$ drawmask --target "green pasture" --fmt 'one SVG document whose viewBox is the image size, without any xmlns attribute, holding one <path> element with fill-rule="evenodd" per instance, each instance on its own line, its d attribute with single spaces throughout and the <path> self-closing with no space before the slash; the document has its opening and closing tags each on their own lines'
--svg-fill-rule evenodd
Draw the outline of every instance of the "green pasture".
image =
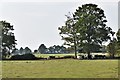
<svg viewBox="0 0 120 80">
<path fill-rule="evenodd" d="M 2 76 L 2 62 L 0 60 L 0 80 Z"/>
<path fill-rule="evenodd" d="M 118 76 L 118 60 L 85 60 L 69 59 L 59 59 L 57 60 L 33 60 L 14 61 L 2 61 L 2 77 L 5 78 L 117 78 Z"/>
<path fill-rule="evenodd" d="M 39 57 L 48 58 L 50 56 L 60 57 L 67 56 L 72 56 L 76 55 L 72 53 L 70 54 L 33 54 L 37 57 Z"/>
<path fill-rule="evenodd" d="M 33 55 L 35 55 L 35 56 L 39 58 L 39 57 L 48 58 L 50 56 L 60 57 L 69 56 L 75 56 L 75 54 L 74 53 L 64 54 L 42 54 L 38 53 Z M 120 57 L 120 51 L 118 52 L 117 50 L 117 54 L 116 52 L 115 57 Z M 109 53 L 105 53 L 108 58 L 110 56 Z M 81 54 L 81 53 L 77 53 L 77 55 Z M 100 54 L 102 53 L 98 53 L 98 55 Z M 84 53 L 82 53 L 82 54 L 83 54 Z M 93 52 L 93 54 L 94 54 L 94 53 Z"/>
</svg>

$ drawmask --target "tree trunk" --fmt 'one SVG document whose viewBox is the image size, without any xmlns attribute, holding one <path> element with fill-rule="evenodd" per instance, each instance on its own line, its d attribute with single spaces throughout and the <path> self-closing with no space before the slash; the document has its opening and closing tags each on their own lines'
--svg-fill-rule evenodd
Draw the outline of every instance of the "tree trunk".
<svg viewBox="0 0 120 80">
<path fill-rule="evenodd" d="M 74 48 L 75 52 L 75 60 L 77 57 L 76 45 L 74 46 L 75 50 Z"/>
<path fill-rule="evenodd" d="M 74 34 L 74 48 L 75 56 L 75 60 L 77 57 L 77 49 L 76 40 L 76 36 Z"/>
<path fill-rule="evenodd" d="M 111 60 L 112 59 L 114 58 L 114 54 L 113 52 L 110 56 Z"/>
<path fill-rule="evenodd" d="M 87 52 L 88 56 L 88 59 L 91 59 L 91 56 L 89 51 Z"/>
</svg>

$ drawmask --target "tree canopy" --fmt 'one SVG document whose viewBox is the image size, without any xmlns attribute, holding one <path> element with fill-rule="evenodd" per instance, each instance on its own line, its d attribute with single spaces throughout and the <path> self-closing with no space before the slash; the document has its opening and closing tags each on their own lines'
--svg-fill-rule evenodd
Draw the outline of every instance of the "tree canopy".
<svg viewBox="0 0 120 80">
<path fill-rule="evenodd" d="M 120 55 L 120 30 L 119 28 L 116 34 L 117 38 L 117 41 L 116 46 L 117 48 L 117 54 Z"/>
<path fill-rule="evenodd" d="M 118 45 L 119 50 L 120 48 L 120 29 L 119 29 L 116 35 L 117 37 L 118 44 L 117 42 Z"/>
<path fill-rule="evenodd" d="M 45 45 L 43 44 L 41 44 L 38 49 L 38 51 L 42 54 L 46 53 L 46 49 L 47 49 Z"/>
<path fill-rule="evenodd" d="M 14 48 L 15 50 L 16 40 L 13 32 L 14 28 L 13 30 L 13 25 L 12 25 L 8 22 L 4 21 L 0 21 L 0 22 L 2 26 L 2 51 L 3 55 L 2 53 L 3 56 L 9 55 L 12 51 Z"/>
<path fill-rule="evenodd" d="M 65 40 L 65 44 L 66 44 L 72 47 L 73 46 L 74 46 L 75 52 L 75 58 L 76 56 L 76 51 L 78 48 L 82 48 L 86 53 L 88 53 L 89 56 L 91 54 L 89 53 L 95 50 L 95 49 L 98 50 L 101 46 L 103 42 L 108 42 L 106 41 L 111 40 L 111 36 L 113 36 L 115 34 L 110 27 L 107 26 L 106 23 L 107 22 L 106 17 L 103 10 L 100 8 L 98 8 L 98 5 L 94 4 L 85 4 L 83 5 L 77 9 L 76 10 L 71 16 L 67 15 L 67 19 L 64 26 L 58 28 L 60 32 L 60 34 L 63 40 Z"/>
<path fill-rule="evenodd" d="M 66 53 L 66 48 L 63 46 L 57 45 L 53 45 L 55 46 L 49 46 L 51 47 L 47 48 L 47 53 L 52 53 L 56 54 L 61 53 Z"/>
<path fill-rule="evenodd" d="M 32 53 L 31 49 L 29 47 L 25 47 L 24 52 L 25 50 L 25 54 L 28 54 Z"/>
</svg>

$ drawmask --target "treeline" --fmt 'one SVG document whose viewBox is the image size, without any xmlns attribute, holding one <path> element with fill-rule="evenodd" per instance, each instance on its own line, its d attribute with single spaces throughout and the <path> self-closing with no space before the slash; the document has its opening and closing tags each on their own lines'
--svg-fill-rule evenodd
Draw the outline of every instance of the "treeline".
<svg viewBox="0 0 120 80">
<path fill-rule="evenodd" d="M 57 45 L 51 46 L 48 48 L 43 44 L 41 44 L 38 49 L 37 49 L 32 52 L 32 51 L 29 47 L 25 47 L 25 49 L 22 48 L 22 47 L 19 49 L 14 49 L 11 54 L 15 55 L 19 54 L 17 55 L 22 54 L 33 54 L 31 53 L 36 54 L 58 54 L 63 53 L 61 54 L 68 53 L 67 48 L 66 47 Z"/>
<path fill-rule="evenodd" d="M 41 44 L 38 49 L 37 52 L 41 53 L 42 54 L 56 54 L 63 53 L 67 53 L 67 52 L 66 49 L 67 51 L 66 47 L 57 45 L 51 46 L 48 48 L 43 44 Z M 34 52 L 36 52 L 35 50 Z"/>
<path fill-rule="evenodd" d="M 41 44 L 38 49 L 35 49 L 32 53 L 32 51 L 29 47 L 25 47 L 23 50 L 22 46 L 20 49 L 14 49 L 11 54 L 14 55 L 28 54 L 61 54 L 74 53 L 74 48 L 70 47 L 67 48 L 62 45 L 63 46 L 57 45 L 51 46 L 47 48 L 45 45 L 46 44 Z M 93 51 L 94 53 L 107 52 L 107 46 L 100 46 L 102 47 L 98 49 L 100 50 L 95 50 Z M 78 51 L 76 52 L 81 53 L 85 53 L 82 48 L 80 48 L 76 50 Z"/>
</svg>

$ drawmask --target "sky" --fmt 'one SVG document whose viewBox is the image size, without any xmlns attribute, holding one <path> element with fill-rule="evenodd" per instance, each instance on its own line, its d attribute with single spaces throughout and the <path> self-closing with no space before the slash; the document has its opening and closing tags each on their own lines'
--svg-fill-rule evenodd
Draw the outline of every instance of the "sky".
<svg viewBox="0 0 120 80">
<path fill-rule="evenodd" d="M 14 30 L 16 41 L 17 39 L 17 43 L 16 47 L 19 49 L 21 47 L 26 48 L 24 47 L 28 47 L 33 50 L 32 51 L 36 49 L 41 45 L 39 44 L 45 44 L 47 47 L 55 45 L 62 45 L 64 41 L 62 41 L 60 36 L 59 34 L 58 27 L 60 27 L 64 25 L 66 19 L 65 15 L 69 13 L 68 12 L 74 13 L 76 9 L 80 6 L 84 4 L 91 3 L 97 4 L 99 8 L 101 8 L 105 11 L 106 19 L 108 20 L 107 25 L 108 26 L 112 28 L 115 33 L 118 29 L 118 0 L 104 0 L 104 2 L 102 2 L 102 0 L 64 0 L 38 0 L 2 0 L 0 4 L 0 14 L 3 16 L 0 16 L 0 20 L 6 20 L 6 21 L 11 23 L 11 25 L 13 25 L 15 30 Z"/>
</svg>

